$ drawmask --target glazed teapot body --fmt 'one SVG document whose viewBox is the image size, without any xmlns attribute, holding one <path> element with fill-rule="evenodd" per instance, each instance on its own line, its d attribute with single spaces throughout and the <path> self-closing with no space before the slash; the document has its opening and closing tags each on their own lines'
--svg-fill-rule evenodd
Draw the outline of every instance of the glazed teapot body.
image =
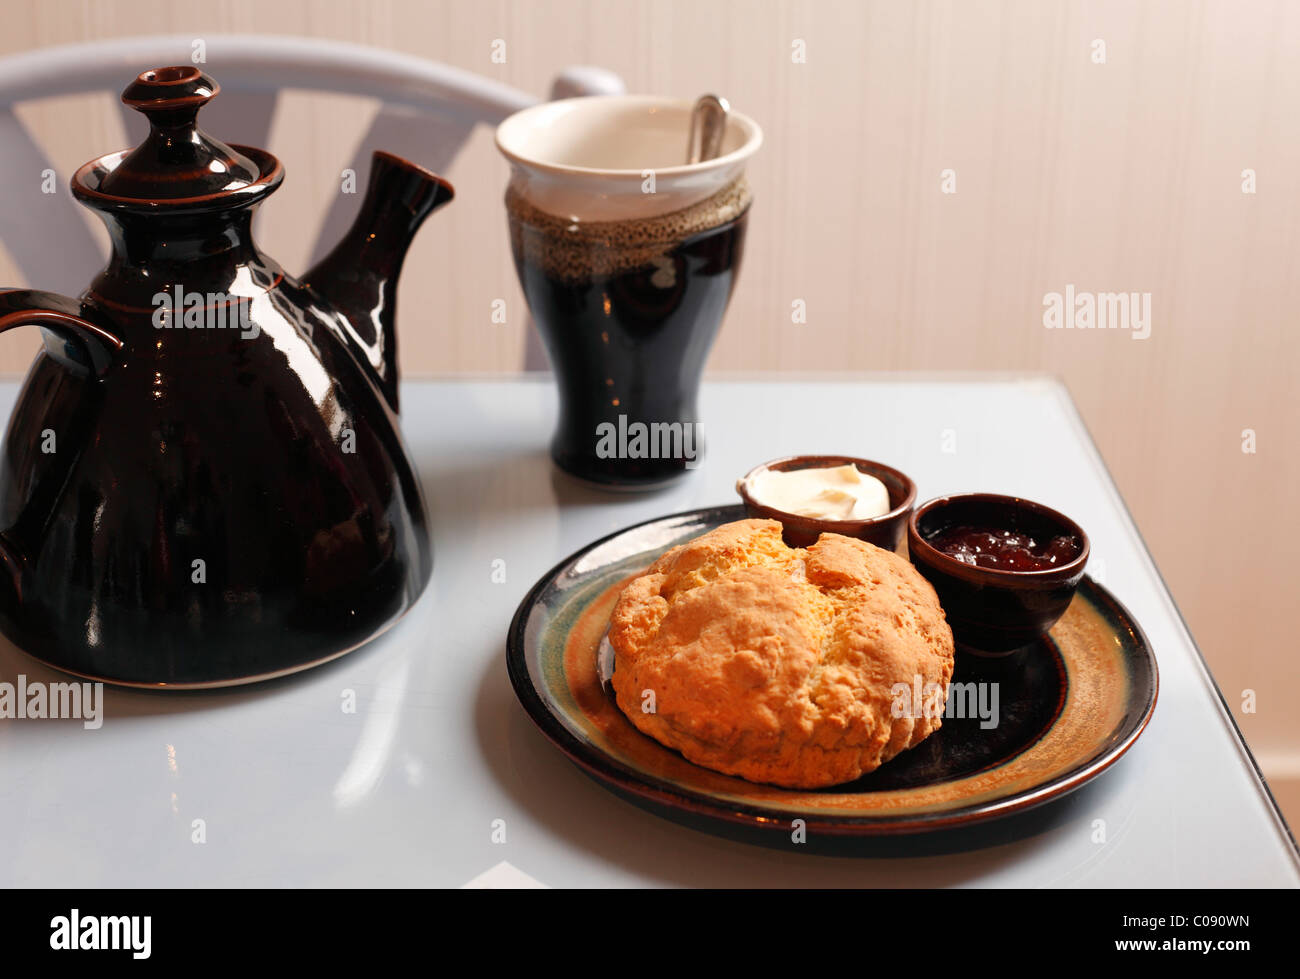
<svg viewBox="0 0 1300 979">
<path fill-rule="evenodd" d="M 194 113 L 218 88 L 195 69 L 164 69 L 142 75 L 123 98 L 151 116 L 151 137 L 135 151 L 94 160 L 73 177 L 73 194 L 104 217 L 114 246 L 108 266 L 77 300 L 31 291 L 0 292 L 0 329 L 35 323 L 46 341 L 29 373 L 8 425 L 0 472 L 0 628 L 19 648 L 61 669 L 118 683 L 184 688 L 245 682 L 291 672 L 348 652 L 384 630 L 415 602 L 431 574 L 431 551 L 422 489 L 399 432 L 393 318 L 395 284 L 409 240 L 425 216 L 452 196 L 450 187 L 425 170 L 378 153 L 356 223 L 333 253 L 299 281 L 258 250 L 250 233 L 253 211 L 283 178 L 279 162 L 261 150 L 216 143 L 192 125 Z"/>
</svg>

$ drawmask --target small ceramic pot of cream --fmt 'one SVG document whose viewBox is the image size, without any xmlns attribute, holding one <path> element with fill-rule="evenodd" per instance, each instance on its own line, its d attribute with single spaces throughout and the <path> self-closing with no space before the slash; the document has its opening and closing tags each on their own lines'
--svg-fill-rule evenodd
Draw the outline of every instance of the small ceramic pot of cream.
<svg viewBox="0 0 1300 979">
<path fill-rule="evenodd" d="M 808 547 L 824 532 L 860 539 L 898 553 L 904 545 L 907 523 L 916 499 L 916 484 L 904 473 L 875 461 L 852 457 L 821 455 L 805 455 L 782 458 L 757 466 L 739 480 L 736 487 L 750 517 L 780 520 L 785 541 L 791 547 Z"/>
</svg>

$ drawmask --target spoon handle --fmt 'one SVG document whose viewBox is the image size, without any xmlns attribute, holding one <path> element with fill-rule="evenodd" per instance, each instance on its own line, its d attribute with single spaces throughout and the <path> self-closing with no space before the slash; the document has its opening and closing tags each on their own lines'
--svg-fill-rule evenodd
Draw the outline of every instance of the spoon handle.
<svg viewBox="0 0 1300 979">
<path fill-rule="evenodd" d="M 729 106 L 726 99 L 707 93 L 697 100 L 692 111 L 687 153 L 687 163 L 694 164 L 715 158 L 720 152 Z"/>
</svg>

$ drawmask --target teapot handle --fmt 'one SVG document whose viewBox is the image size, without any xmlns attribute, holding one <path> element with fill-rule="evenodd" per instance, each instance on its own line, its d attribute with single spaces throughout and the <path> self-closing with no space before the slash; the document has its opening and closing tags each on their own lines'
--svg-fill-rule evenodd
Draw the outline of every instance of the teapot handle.
<svg viewBox="0 0 1300 979">
<path fill-rule="evenodd" d="M 47 354 L 71 369 L 100 376 L 111 366 L 123 344 L 113 333 L 81 316 L 82 304 L 78 301 L 58 294 L 35 290 L 0 290 L 0 333 L 25 324 L 41 327 Z"/>
<path fill-rule="evenodd" d="M 26 325 L 38 325 L 41 329 L 47 354 L 66 367 L 80 374 L 102 375 L 114 361 L 123 344 L 115 335 L 81 316 L 81 304 L 77 301 L 57 294 L 33 290 L 0 290 L 0 332 Z M 0 534 L 0 581 L 9 587 L 0 587 L 0 604 L 22 600 L 24 561 L 5 531 Z"/>
</svg>

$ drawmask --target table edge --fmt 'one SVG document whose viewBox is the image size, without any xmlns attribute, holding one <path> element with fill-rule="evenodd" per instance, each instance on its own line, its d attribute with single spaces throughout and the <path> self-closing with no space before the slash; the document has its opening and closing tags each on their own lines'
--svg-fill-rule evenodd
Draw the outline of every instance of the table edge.
<svg viewBox="0 0 1300 979">
<path fill-rule="evenodd" d="M 1055 377 L 1053 387 L 1066 413 L 1083 437 L 1081 441 L 1102 475 L 1113 501 L 1117 504 L 1127 528 L 1139 545 L 1143 558 L 1158 584 L 1164 601 L 1194 658 L 1202 680 L 1215 696 L 1211 698 L 1218 708 L 1221 721 L 1226 721 L 1229 732 L 1246 762 L 1284 840 L 1289 843 L 1293 869 L 1300 873 L 1300 844 L 1271 791 L 1265 777 L 1229 707 L 1222 691 L 1215 680 L 1207 662 L 1165 580 L 1129 508 L 1111 474 L 1080 411 L 1063 379 Z"/>
</svg>

